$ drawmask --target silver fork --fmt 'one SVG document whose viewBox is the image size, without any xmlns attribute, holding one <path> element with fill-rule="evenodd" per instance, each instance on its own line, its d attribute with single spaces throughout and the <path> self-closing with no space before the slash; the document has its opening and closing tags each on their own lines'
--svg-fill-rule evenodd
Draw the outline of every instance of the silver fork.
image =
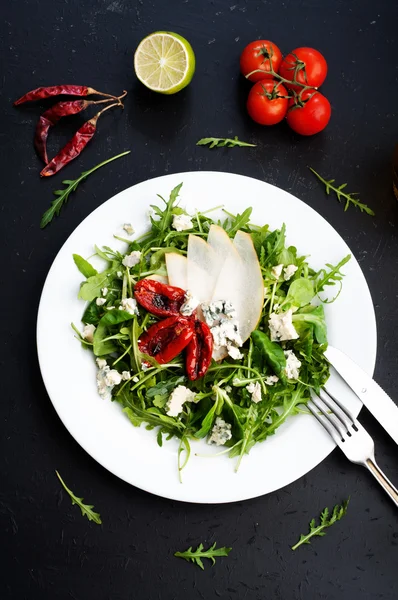
<svg viewBox="0 0 398 600">
<path fill-rule="evenodd" d="M 312 397 L 307 406 L 312 413 L 327 431 L 335 442 L 351 462 L 364 466 L 368 469 L 393 501 L 398 507 L 398 491 L 395 487 L 378 466 L 375 460 L 374 451 L 374 441 L 365 429 L 345 407 L 323 387 L 319 396 L 313 392 Z"/>
</svg>

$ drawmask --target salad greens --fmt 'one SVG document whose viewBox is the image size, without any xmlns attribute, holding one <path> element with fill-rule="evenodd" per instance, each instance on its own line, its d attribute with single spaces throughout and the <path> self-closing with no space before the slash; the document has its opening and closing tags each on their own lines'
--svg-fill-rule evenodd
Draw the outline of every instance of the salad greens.
<svg viewBox="0 0 398 600">
<path fill-rule="evenodd" d="M 327 507 L 321 512 L 319 524 L 317 526 L 313 518 L 309 524 L 309 530 L 308 534 L 301 534 L 299 541 L 291 549 L 295 550 L 303 544 L 310 544 L 310 539 L 315 536 L 322 536 L 326 535 L 324 529 L 328 528 L 341 519 L 347 512 L 349 502 L 349 498 L 345 501 L 343 501 L 341 505 L 335 505 L 331 514 Z"/>
<path fill-rule="evenodd" d="M 83 498 L 78 498 L 66 485 L 60 475 L 58 471 L 56 471 L 56 474 L 63 487 L 70 497 L 73 505 L 75 504 L 78 505 L 81 510 L 82 515 L 87 517 L 91 521 L 95 522 L 97 524 L 103 524 L 99 513 L 97 513 L 92 510 L 94 508 L 93 505 L 87 505 L 83 503 Z"/>
<path fill-rule="evenodd" d="M 250 234 L 258 257 L 264 282 L 265 296 L 261 317 L 256 329 L 242 347 L 243 358 L 236 360 L 229 357 L 218 363 L 213 361 L 205 376 L 195 381 L 188 381 L 181 354 L 167 364 L 158 364 L 155 359 L 140 353 L 137 338 L 158 319 L 140 306 L 134 315 L 122 306 L 123 299 L 133 298 L 133 287 L 138 280 L 150 276 L 167 276 L 165 256 L 170 251 L 187 255 L 188 234 L 193 233 L 206 239 L 212 220 L 209 211 L 191 216 L 192 229 L 177 232 L 172 226 L 174 216 L 187 213 L 176 203 L 182 183 L 173 189 L 168 200 L 159 197 L 163 204 L 152 206 L 149 231 L 134 241 L 128 240 L 127 254 L 138 253 L 137 265 L 124 267 L 124 255 L 107 247 L 96 249 L 96 254 L 107 262 L 105 270 L 99 273 L 82 257 L 74 255 L 74 261 L 85 279 L 79 290 L 79 297 L 88 303 L 81 319 L 91 335 L 83 335 L 75 328 L 78 338 L 100 361 L 113 371 L 120 380 L 107 390 L 112 401 L 118 402 L 133 425 L 157 430 L 158 445 L 173 437 L 179 438 L 178 463 L 180 472 L 189 458 L 191 441 L 209 437 L 217 419 L 229 424 L 232 437 L 226 441 L 224 451 L 237 458 L 237 466 L 254 445 L 268 439 L 287 418 L 300 412 L 308 399 L 312 388 L 318 391 L 329 377 L 329 366 L 324 354 L 327 344 L 327 332 L 322 302 L 334 301 L 321 298 L 329 286 L 341 285 L 342 267 L 351 257 L 344 257 L 337 266 L 329 265 L 318 271 L 312 269 L 305 256 L 300 256 L 294 246 L 286 246 L 285 226 L 272 232 L 267 225 L 258 226 L 251 223 L 251 207 L 238 216 L 225 211 L 226 219 L 219 223 L 232 238 L 239 229 Z M 290 313 L 298 338 L 286 341 L 271 341 L 270 316 Z M 194 402 L 185 402 L 182 412 L 176 417 L 167 414 L 167 403 L 173 390 L 181 384 L 196 393 Z M 288 361 L 293 353 L 301 364 L 297 376 L 288 376 Z M 289 264 L 293 271 L 288 278 L 286 268 Z M 279 265 L 280 276 L 274 274 Z M 255 400 L 254 392 L 261 395 Z"/>
<path fill-rule="evenodd" d="M 190 546 L 187 551 L 181 552 L 176 552 L 174 556 L 182 558 L 188 561 L 188 562 L 192 562 L 204 570 L 204 566 L 201 558 L 207 558 L 211 560 L 213 565 L 215 564 L 215 557 L 223 557 L 228 556 L 232 548 L 225 547 L 217 548 L 215 542 L 208 550 L 204 550 L 204 546 L 201 542 L 194 552 Z"/>
</svg>

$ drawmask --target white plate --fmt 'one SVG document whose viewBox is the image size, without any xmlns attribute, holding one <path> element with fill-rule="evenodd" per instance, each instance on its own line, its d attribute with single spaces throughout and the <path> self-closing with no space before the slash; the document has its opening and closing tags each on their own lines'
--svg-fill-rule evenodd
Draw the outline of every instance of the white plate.
<svg viewBox="0 0 398 600">
<path fill-rule="evenodd" d="M 125 251 L 125 245 L 112 237 L 114 233 L 121 233 L 121 224 L 131 222 L 139 236 L 148 228 L 148 205 L 158 203 L 157 193 L 167 198 L 171 189 L 182 181 L 181 205 L 202 210 L 222 204 L 231 212 L 240 212 L 248 206 L 253 206 L 252 222 L 277 228 L 286 223 L 288 244 L 296 246 L 300 254 L 311 255 L 310 264 L 317 269 L 328 263 L 336 263 L 350 251 L 341 237 L 320 215 L 289 193 L 261 181 L 239 175 L 215 172 L 193 172 L 168 175 L 140 183 L 120 193 L 99 207 L 76 228 L 56 257 L 45 282 L 38 313 L 37 338 L 39 361 L 45 385 L 55 409 L 72 436 L 98 462 L 120 478 L 144 490 L 167 498 L 200 503 L 221 503 L 247 499 L 274 491 L 304 475 L 322 461 L 335 446 L 320 426 L 310 415 L 299 415 L 291 418 L 269 439 L 253 448 L 243 460 L 238 474 L 234 472 L 235 460 L 224 456 L 209 459 L 196 457 L 194 453 L 213 452 L 204 442 L 192 442 L 192 456 L 183 473 L 183 484 L 179 483 L 177 474 L 176 441 L 165 442 L 162 448 L 157 445 L 155 432 L 133 427 L 117 403 L 102 401 L 96 391 L 96 369 L 91 353 L 82 349 L 74 337 L 70 322 L 79 326 L 85 304 L 76 298 L 82 277 L 71 258 L 74 252 L 88 258 L 92 253 L 94 244 L 110 246 Z M 336 302 L 325 307 L 330 343 L 348 354 L 369 374 L 373 375 L 376 353 L 376 327 L 372 300 L 364 277 L 356 259 L 352 259 L 344 268 L 345 275 L 342 293 Z M 335 376 L 329 386 L 357 413 L 360 408 L 360 403 Z"/>
</svg>

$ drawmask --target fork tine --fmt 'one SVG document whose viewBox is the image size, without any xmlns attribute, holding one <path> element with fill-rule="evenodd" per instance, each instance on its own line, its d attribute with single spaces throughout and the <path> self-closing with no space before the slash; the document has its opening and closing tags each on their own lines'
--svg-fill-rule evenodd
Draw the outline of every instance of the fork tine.
<svg viewBox="0 0 398 600">
<path fill-rule="evenodd" d="M 341 437 L 340 433 L 331 420 L 327 417 L 323 408 L 317 400 L 320 398 L 314 395 L 311 400 L 308 401 L 307 406 L 311 412 L 319 422 L 326 430 L 335 442 L 336 444 L 340 445 L 341 441 Z M 319 414 L 321 411 L 322 415 Z"/>
<path fill-rule="evenodd" d="M 323 388 L 319 394 L 322 400 L 325 404 L 332 412 L 341 422 L 344 426 L 347 433 L 350 434 L 350 430 L 354 424 L 352 419 L 349 419 L 344 411 L 340 408 L 340 404 L 336 402 L 334 398 L 327 390 Z"/>
<path fill-rule="evenodd" d="M 319 409 L 327 420 L 332 424 L 339 434 L 339 438 L 343 441 L 347 435 L 347 432 L 344 423 L 339 420 L 338 415 L 335 414 L 333 406 L 329 406 L 324 400 L 323 398 L 313 392 L 313 396 L 312 399 L 314 403 Z"/>
<path fill-rule="evenodd" d="M 351 425 L 355 425 L 356 420 L 354 416 L 349 409 L 348 409 L 332 394 L 328 391 L 326 387 L 322 388 L 334 402 L 347 417 L 351 420 Z"/>
</svg>

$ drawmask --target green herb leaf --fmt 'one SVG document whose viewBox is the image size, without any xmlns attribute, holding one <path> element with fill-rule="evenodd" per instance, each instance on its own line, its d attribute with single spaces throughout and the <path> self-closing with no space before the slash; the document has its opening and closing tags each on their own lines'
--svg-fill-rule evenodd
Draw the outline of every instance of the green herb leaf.
<svg viewBox="0 0 398 600">
<path fill-rule="evenodd" d="M 91 324 L 96 325 L 99 323 L 101 316 L 101 308 L 97 305 L 95 300 L 92 300 L 87 306 L 85 310 L 82 318 L 82 322 L 86 324 Z"/>
<path fill-rule="evenodd" d="M 87 281 L 82 284 L 79 293 L 78 297 L 83 300 L 90 302 L 98 297 L 101 297 L 102 293 L 101 291 L 103 287 L 108 287 L 111 282 L 112 277 L 116 271 L 120 267 L 115 266 L 96 275 L 88 277 Z"/>
<path fill-rule="evenodd" d="M 313 518 L 309 524 L 309 533 L 301 535 L 299 540 L 292 548 L 293 551 L 303 544 L 309 544 L 312 537 L 317 536 L 321 537 L 327 534 L 323 531 L 338 521 L 346 514 L 349 502 L 349 498 L 340 505 L 335 505 L 331 514 L 329 517 L 329 510 L 327 507 L 320 513 L 320 521 L 318 526 Z"/>
<path fill-rule="evenodd" d="M 112 335 L 107 332 L 109 327 L 132 319 L 134 315 L 122 310 L 114 309 L 107 312 L 101 319 L 94 333 L 93 340 L 93 353 L 98 357 L 109 354 L 115 350 L 115 346 L 110 337 Z"/>
<path fill-rule="evenodd" d="M 83 498 L 79 498 L 75 496 L 73 492 L 67 487 L 60 475 L 58 471 L 55 471 L 57 476 L 63 487 L 70 497 L 73 505 L 75 504 L 78 505 L 81 510 L 82 515 L 87 517 L 91 521 L 95 522 L 97 524 L 102 524 L 100 514 L 93 511 L 94 505 L 87 505 L 83 503 Z"/>
<path fill-rule="evenodd" d="M 300 278 L 293 281 L 289 286 L 288 293 L 286 298 L 286 302 L 292 304 L 297 307 L 302 307 L 308 304 L 314 298 L 315 294 L 314 284 L 311 280 L 304 278 Z"/>
<path fill-rule="evenodd" d="M 189 562 L 192 562 L 204 570 L 204 566 L 201 558 L 207 558 L 211 560 L 213 565 L 215 564 L 215 557 L 224 557 L 228 556 L 232 549 L 231 547 L 226 547 L 216 548 L 216 543 L 213 544 L 208 550 L 204 550 L 204 547 L 202 543 L 200 543 L 196 550 L 192 550 L 192 547 L 189 547 L 187 551 L 181 552 L 176 552 L 174 556 L 182 558 Z"/>
<path fill-rule="evenodd" d="M 334 185 L 335 179 L 326 180 L 313 169 L 314 168 L 308 167 L 314 174 L 325 186 L 326 193 L 329 195 L 331 190 L 336 193 L 337 198 L 340 203 L 345 198 L 345 205 L 344 210 L 346 211 L 351 204 L 357 208 L 362 212 L 364 212 L 372 216 L 376 215 L 373 210 L 365 204 L 360 202 L 359 200 L 353 197 L 358 193 L 353 193 L 349 194 L 343 191 L 347 184 L 345 183 L 338 186 Z"/>
<path fill-rule="evenodd" d="M 331 270 L 327 271 L 325 268 L 316 273 L 314 277 L 315 285 L 315 291 L 318 296 L 321 291 L 324 291 L 325 286 L 331 286 L 337 284 L 339 285 L 339 289 L 337 293 L 331 300 L 327 300 L 320 298 L 324 303 L 331 303 L 335 301 L 339 295 L 341 291 L 342 287 L 342 281 L 344 274 L 340 270 L 351 258 L 351 253 L 345 257 L 335 266 L 328 263 L 326 267 Z"/>
<path fill-rule="evenodd" d="M 239 140 L 237 135 L 233 139 L 229 138 L 217 138 L 211 137 L 207 138 L 203 138 L 198 141 L 196 145 L 207 145 L 211 148 L 219 147 L 236 147 L 234 146 L 243 147 L 256 147 L 256 144 L 247 143 Z"/>
<path fill-rule="evenodd" d="M 247 207 L 242 214 L 233 215 L 224 210 L 231 218 L 225 225 L 225 228 L 228 233 L 230 237 L 233 237 L 237 231 L 245 228 L 249 223 L 252 211 L 252 207 Z"/>
<path fill-rule="evenodd" d="M 103 166 L 130 153 L 130 151 L 127 151 L 106 160 L 100 163 L 89 170 L 84 172 L 75 180 L 65 180 L 61 182 L 68 187 L 64 188 L 66 189 L 54 191 L 55 198 L 52 203 L 49 209 L 43 214 L 40 225 L 41 229 L 45 227 L 51 222 L 54 217 L 59 215 L 62 207 L 68 200 L 71 193 L 75 191 L 79 184 L 92 173 Z"/>
<path fill-rule="evenodd" d="M 77 254 L 73 254 L 73 259 L 76 265 L 79 270 L 86 278 L 97 275 L 98 273 L 94 267 L 86 260 L 84 258 Z"/>
<path fill-rule="evenodd" d="M 259 330 L 252 331 L 251 337 L 256 348 L 257 348 L 265 362 L 269 364 L 276 374 L 279 376 L 283 375 L 286 364 L 286 358 L 280 344 L 271 341 L 269 337 L 263 332 Z"/>
<path fill-rule="evenodd" d="M 325 319 L 324 310 L 322 304 L 316 307 L 312 305 L 308 307 L 304 307 L 295 313 L 293 315 L 292 319 L 293 323 L 303 321 L 307 323 L 311 323 L 314 327 L 314 332 L 318 343 L 323 344 L 327 344 L 327 329 Z"/>
</svg>

